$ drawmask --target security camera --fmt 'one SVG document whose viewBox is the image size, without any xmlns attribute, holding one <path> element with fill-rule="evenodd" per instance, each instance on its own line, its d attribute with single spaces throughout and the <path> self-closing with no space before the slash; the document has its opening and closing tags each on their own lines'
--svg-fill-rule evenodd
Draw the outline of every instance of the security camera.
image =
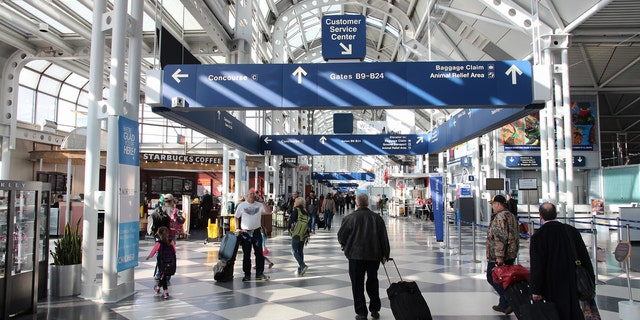
<svg viewBox="0 0 640 320">
<path fill-rule="evenodd" d="M 182 97 L 173 97 L 171 100 L 171 107 L 176 108 L 176 107 L 183 108 L 185 107 L 185 99 Z"/>
<path fill-rule="evenodd" d="M 57 55 L 60 56 L 61 56 L 65 53 L 62 51 L 57 51 Z"/>
<path fill-rule="evenodd" d="M 49 31 L 49 25 L 47 23 L 41 22 L 37 25 L 39 26 L 39 31 L 45 33 Z"/>
</svg>

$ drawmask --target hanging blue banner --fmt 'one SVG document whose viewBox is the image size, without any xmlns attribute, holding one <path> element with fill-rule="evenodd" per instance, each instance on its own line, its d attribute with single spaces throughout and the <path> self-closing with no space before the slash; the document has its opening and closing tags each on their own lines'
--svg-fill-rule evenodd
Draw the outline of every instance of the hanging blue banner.
<svg viewBox="0 0 640 320">
<path fill-rule="evenodd" d="M 434 215 L 434 223 L 436 234 L 436 241 L 440 242 L 444 241 L 444 200 L 443 180 L 442 176 L 431 176 L 429 183 L 431 191 L 433 213 Z"/>
</svg>

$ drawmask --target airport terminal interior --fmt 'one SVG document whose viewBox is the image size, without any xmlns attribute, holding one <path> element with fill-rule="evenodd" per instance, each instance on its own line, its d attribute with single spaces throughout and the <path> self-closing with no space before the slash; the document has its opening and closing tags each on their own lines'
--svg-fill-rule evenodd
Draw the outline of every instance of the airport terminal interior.
<svg viewBox="0 0 640 320">
<path fill-rule="evenodd" d="M 491 308 L 499 298 L 485 279 L 484 247 L 491 208 L 487 201 L 497 194 L 510 194 L 515 200 L 519 220 L 533 231 L 539 227 L 537 206 L 544 201 L 557 203 L 561 220 L 579 228 L 597 271 L 597 303 L 603 319 L 639 319 L 640 259 L 633 254 L 619 262 L 613 252 L 628 240 L 637 249 L 640 232 L 640 3 L 634 0 L 8 0 L 0 2 L 0 111 L 0 254 L 0 319 L 351 319 L 355 316 L 345 258 L 335 237 L 343 215 L 337 215 L 332 230 L 317 230 L 304 252 L 310 271 L 297 277 L 281 205 L 294 191 L 307 197 L 312 190 L 318 195 L 368 193 L 371 208 L 383 214 L 390 238 L 392 255 L 404 280 L 416 281 L 435 319 L 515 319 Z M 213 195 L 215 215 L 225 215 L 251 188 L 263 196 L 275 212 L 262 217 L 273 267 L 267 267 L 268 282 L 243 281 L 239 262 L 231 282 L 215 282 L 212 276 L 223 234 L 232 231 L 231 221 L 222 219 L 213 228 L 199 210 L 204 193 Z M 168 300 L 153 293 L 154 260 L 145 260 L 154 243 L 147 231 L 148 217 L 166 194 L 172 194 L 187 220 L 177 243 L 178 272 L 172 280 Z M 55 246 L 77 220 L 83 258 L 70 295 L 51 287 L 61 279 L 53 275 Z M 389 283 L 382 267 L 379 271 L 382 319 L 393 319 L 386 291 Z M 523 233 L 517 262 L 529 267 L 528 235 Z M 386 264 L 391 282 L 400 280 L 393 264 Z M 424 211 L 418 198 L 434 206 Z"/>
</svg>

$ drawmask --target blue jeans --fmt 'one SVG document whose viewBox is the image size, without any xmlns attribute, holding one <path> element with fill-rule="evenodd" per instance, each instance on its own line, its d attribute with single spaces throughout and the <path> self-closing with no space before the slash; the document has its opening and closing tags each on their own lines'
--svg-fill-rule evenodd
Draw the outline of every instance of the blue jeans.
<svg viewBox="0 0 640 320">
<path fill-rule="evenodd" d="M 331 229 L 333 214 L 331 211 L 326 211 L 324 214 L 325 221 L 325 225 L 328 230 L 330 230 Z"/>
<path fill-rule="evenodd" d="M 489 262 L 487 268 L 487 280 L 491 286 L 495 289 L 499 296 L 499 307 L 505 309 L 510 306 L 505 296 L 505 290 L 502 285 L 503 284 L 493 282 L 492 272 L 493 268 L 498 265 L 494 262 Z M 504 261 L 504 265 L 513 265 L 516 259 L 514 259 Z"/>
<path fill-rule="evenodd" d="M 264 264 L 265 260 L 262 249 L 262 237 L 260 228 L 259 228 L 252 231 L 243 233 L 240 236 L 243 253 L 243 271 L 245 276 L 250 276 L 251 272 L 251 250 L 253 247 L 256 263 L 256 276 L 260 276 L 264 274 Z"/>
<path fill-rule="evenodd" d="M 310 214 L 311 218 L 311 225 L 310 227 L 312 232 L 315 232 L 316 226 L 316 221 L 318 216 L 317 213 L 312 213 Z"/>
<path fill-rule="evenodd" d="M 292 253 L 298 264 L 298 272 L 299 274 L 306 265 L 304 261 L 304 255 L 303 251 L 304 247 L 304 242 L 300 241 L 296 239 L 292 239 L 291 241 Z"/>
</svg>

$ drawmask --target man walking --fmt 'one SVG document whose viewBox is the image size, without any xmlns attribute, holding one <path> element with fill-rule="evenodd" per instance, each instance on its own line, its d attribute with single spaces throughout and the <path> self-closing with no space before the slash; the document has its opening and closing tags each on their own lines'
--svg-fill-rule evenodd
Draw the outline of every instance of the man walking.
<svg viewBox="0 0 640 320">
<path fill-rule="evenodd" d="M 243 268 L 244 276 L 242 281 L 251 281 L 251 250 L 253 247 L 256 263 L 256 281 L 267 281 L 270 279 L 264 275 L 264 263 L 265 259 L 263 253 L 261 225 L 261 218 L 263 213 L 270 214 L 270 210 L 265 203 L 257 202 L 255 190 L 250 190 L 245 200 L 237 205 L 235 213 L 236 226 L 240 226 L 240 237 L 243 254 Z"/>
<path fill-rule="evenodd" d="M 382 218 L 368 208 L 369 198 L 366 193 L 359 193 L 356 198 L 357 210 L 343 218 L 341 226 L 338 232 L 338 240 L 349 262 L 349 275 L 351 280 L 355 311 L 357 320 L 367 319 L 369 310 L 374 319 L 378 319 L 381 306 L 379 294 L 379 285 L 377 275 L 380 263 L 385 263 L 390 254 L 390 246 L 385 223 Z M 364 293 L 365 285 L 370 301 L 368 311 Z"/>
<path fill-rule="evenodd" d="M 211 211 L 213 207 L 213 198 L 207 189 L 203 189 L 203 194 L 201 198 L 199 207 L 200 213 L 197 223 L 197 227 L 206 227 L 210 221 L 212 223 L 216 223 L 215 218 L 213 216 Z"/>
<path fill-rule="evenodd" d="M 488 261 L 486 278 L 490 285 L 495 289 L 499 296 L 499 304 L 492 307 L 494 311 L 509 314 L 514 310 L 509 305 L 505 295 L 505 291 L 501 283 L 497 283 L 493 282 L 492 273 L 493 268 L 498 265 L 513 265 L 517 256 L 519 245 L 519 228 L 518 223 L 514 215 L 507 210 L 507 201 L 505 197 L 501 195 L 495 195 L 490 202 L 492 207 L 492 213 L 488 229 L 486 245 L 486 256 Z"/>
<path fill-rule="evenodd" d="M 593 281 L 595 282 L 595 274 L 584 242 L 578 230 L 572 226 L 568 225 L 556 220 L 557 212 L 555 205 L 545 202 L 539 208 L 540 217 L 543 225 L 531 238 L 530 251 L 530 262 L 531 270 L 530 287 L 533 300 L 544 300 L 554 303 L 561 319 L 583 319 L 583 314 L 580 305 L 577 291 L 574 249 L 570 246 L 575 245 L 575 252 L 583 267 L 587 269 Z"/>
<path fill-rule="evenodd" d="M 318 218 L 318 199 L 315 194 L 315 193 L 312 189 L 309 193 L 309 195 L 306 200 L 306 210 L 308 214 L 311 218 L 311 233 L 315 233 L 316 226 L 316 222 Z"/>
</svg>

